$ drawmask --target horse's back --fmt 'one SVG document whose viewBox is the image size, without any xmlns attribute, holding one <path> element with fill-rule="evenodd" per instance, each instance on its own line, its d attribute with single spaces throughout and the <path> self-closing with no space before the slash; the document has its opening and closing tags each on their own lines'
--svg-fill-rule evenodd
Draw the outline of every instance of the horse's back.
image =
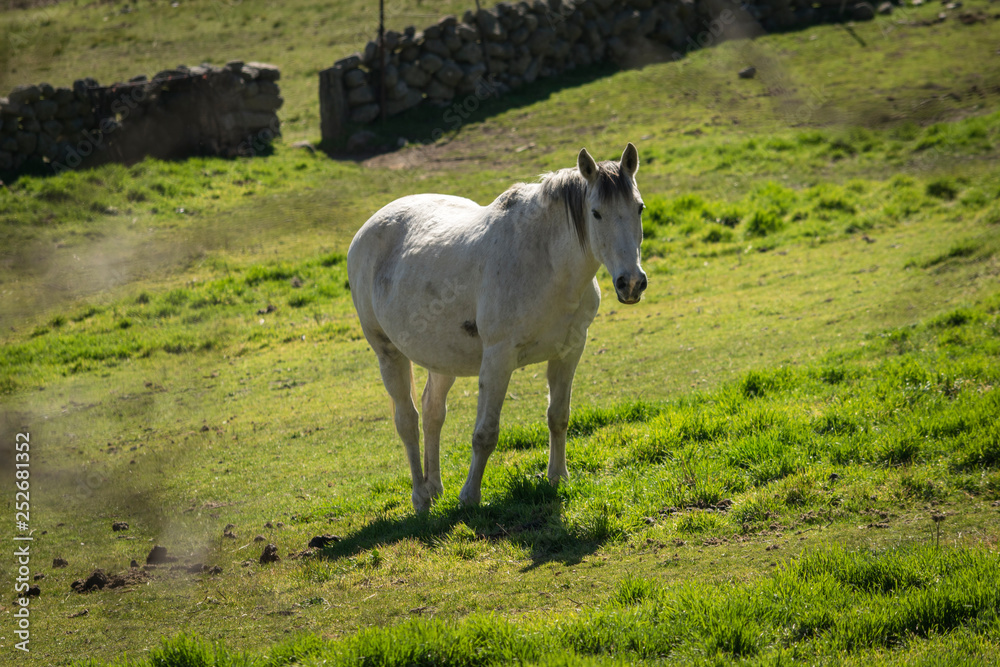
<svg viewBox="0 0 1000 667">
<path fill-rule="evenodd" d="M 348 251 L 348 272 L 351 283 L 363 288 L 366 283 L 372 287 L 377 276 L 393 270 L 402 256 L 413 257 L 422 253 L 440 254 L 446 252 L 446 246 L 463 245 L 474 232 L 474 227 L 482 207 L 472 200 L 448 195 L 420 194 L 397 199 L 376 212 L 357 232 Z"/>
<path fill-rule="evenodd" d="M 358 266 L 361 257 L 374 260 L 374 255 L 391 253 L 398 246 L 419 241 L 419 237 L 432 230 L 454 229 L 472 220 L 481 208 L 475 201 L 455 196 L 432 194 L 419 194 L 400 198 L 388 204 L 378 211 L 359 229 L 352 242 L 348 253 L 349 273 L 352 253 L 356 258 L 353 263 Z"/>
<path fill-rule="evenodd" d="M 476 368 L 481 350 L 478 339 L 468 333 L 476 315 L 476 295 L 477 253 L 470 249 L 482 232 L 482 207 L 468 199 L 444 195 L 429 194 L 408 196 L 390 203 L 374 214 L 357 233 L 348 251 L 348 272 L 353 300 L 366 336 L 373 344 L 390 342 L 423 366 L 467 375 Z M 443 361 L 427 357 L 414 348 L 417 336 L 423 339 L 450 339 L 462 362 L 446 368 Z"/>
</svg>

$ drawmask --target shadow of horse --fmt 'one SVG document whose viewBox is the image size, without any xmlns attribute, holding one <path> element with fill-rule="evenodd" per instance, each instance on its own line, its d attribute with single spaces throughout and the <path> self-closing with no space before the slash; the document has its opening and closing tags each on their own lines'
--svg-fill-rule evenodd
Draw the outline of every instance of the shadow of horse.
<svg viewBox="0 0 1000 667">
<path fill-rule="evenodd" d="M 510 475 L 501 495 L 480 506 L 466 507 L 459 505 L 457 500 L 443 508 L 441 499 L 430 512 L 396 517 L 377 517 L 359 530 L 323 548 L 317 555 L 332 560 L 354 556 L 367 550 L 415 538 L 431 548 L 438 548 L 446 544 L 449 534 L 459 525 L 463 523 L 474 532 L 476 540 L 503 541 L 519 546 L 529 552 L 530 563 L 522 569 L 528 571 L 549 562 L 558 562 L 568 565 L 576 564 L 596 551 L 609 539 L 611 535 L 566 526 L 562 517 L 565 500 L 542 476 Z"/>
</svg>

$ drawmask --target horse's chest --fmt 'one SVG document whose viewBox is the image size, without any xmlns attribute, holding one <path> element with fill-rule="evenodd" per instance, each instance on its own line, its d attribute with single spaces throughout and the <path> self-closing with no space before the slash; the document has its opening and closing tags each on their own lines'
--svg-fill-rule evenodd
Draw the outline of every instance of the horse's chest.
<svg viewBox="0 0 1000 667">
<path fill-rule="evenodd" d="M 552 307 L 538 322 L 536 326 L 525 332 L 517 339 L 518 365 L 526 365 L 564 356 L 585 343 L 588 329 L 597 308 L 589 302 L 578 304 L 573 308 Z"/>
</svg>

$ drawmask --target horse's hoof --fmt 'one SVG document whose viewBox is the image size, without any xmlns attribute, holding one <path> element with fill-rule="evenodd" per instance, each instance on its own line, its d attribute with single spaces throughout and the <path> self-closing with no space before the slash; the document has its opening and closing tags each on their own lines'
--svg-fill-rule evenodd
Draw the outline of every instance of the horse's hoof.
<svg viewBox="0 0 1000 667">
<path fill-rule="evenodd" d="M 548 474 L 548 480 L 552 486 L 558 486 L 562 482 L 569 480 L 569 476 L 568 471 L 564 470 L 554 474 Z"/>
<path fill-rule="evenodd" d="M 462 506 L 479 506 L 481 499 L 481 494 L 478 490 L 474 491 L 467 488 L 463 488 L 459 495 L 459 501 Z"/>
<path fill-rule="evenodd" d="M 412 501 L 415 512 L 419 514 L 428 512 L 430 510 L 432 502 L 432 498 L 428 496 L 421 496 L 414 493 L 412 496 Z"/>
</svg>

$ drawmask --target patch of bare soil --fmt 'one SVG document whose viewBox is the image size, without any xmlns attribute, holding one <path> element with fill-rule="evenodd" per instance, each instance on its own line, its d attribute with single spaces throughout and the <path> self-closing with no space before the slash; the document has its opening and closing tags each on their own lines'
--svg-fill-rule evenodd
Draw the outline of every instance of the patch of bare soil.
<svg viewBox="0 0 1000 667">
<path fill-rule="evenodd" d="M 426 144 L 411 144 L 401 149 L 369 156 L 357 156 L 364 167 L 394 170 L 419 168 L 423 172 L 445 171 L 466 168 L 470 165 L 483 164 L 495 168 L 517 164 L 523 165 L 525 153 L 548 153 L 552 148 L 538 145 L 508 130 L 493 126 L 487 121 L 479 126 L 475 132 L 462 131 L 449 140 Z M 484 146 L 489 146 L 489 154 L 484 152 Z"/>
<path fill-rule="evenodd" d="M 70 588 L 79 593 L 87 593 L 97 590 L 122 588 L 146 583 L 152 578 L 149 572 L 138 568 L 132 568 L 120 573 L 110 575 L 99 569 L 94 570 L 86 579 L 80 579 L 73 582 Z"/>
<path fill-rule="evenodd" d="M 428 171 L 449 170 L 479 163 L 488 159 L 486 155 L 472 153 L 473 143 L 466 140 L 457 139 L 446 144 L 417 144 L 398 150 L 375 155 L 360 162 L 366 167 L 394 170 L 417 169 Z"/>
</svg>

